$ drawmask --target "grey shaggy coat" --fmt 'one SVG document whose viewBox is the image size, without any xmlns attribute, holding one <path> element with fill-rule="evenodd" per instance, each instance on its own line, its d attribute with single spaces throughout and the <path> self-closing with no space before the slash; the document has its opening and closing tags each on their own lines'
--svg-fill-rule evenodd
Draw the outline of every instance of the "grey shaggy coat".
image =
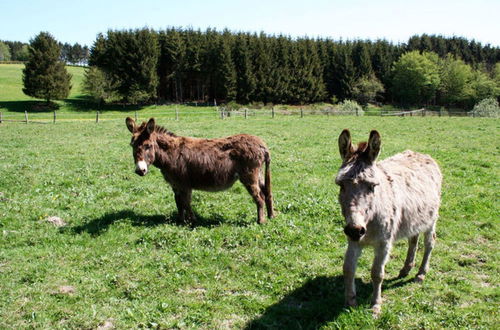
<svg viewBox="0 0 500 330">
<path fill-rule="evenodd" d="M 362 142 L 356 147 L 352 145 L 349 130 L 344 130 L 339 137 L 339 146 L 342 162 L 335 181 L 340 187 L 339 199 L 346 224 L 344 230 L 348 238 L 348 244 L 344 264 L 345 294 L 346 304 L 350 306 L 356 305 L 356 296 L 354 278 L 357 261 L 364 246 L 374 246 L 375 255 L 371 272 L 373 287 L 372 307 L 375 314 L 379 313 L 381 304 L 381 286 L 384 275 L 384 266 L 388 259 L 393 243 L 399 239 L 408 238 L 409 244 L 407 257 L 399 276 L 407 276 L 414 264 L 419 233 L 424 233 L 425 249 L 422 263 L 416 277 L 416 281 L 422 281 L 429 268 L 429 259 L 435 240 L 435 229 L 440 201 L 442 176 L 438 165 L 430 156 L 408 150 L 379 162 L 375 161 L 380 151 L 381 141 L 379 132 L 371 131 L 368 143 Z"/>
</svg>

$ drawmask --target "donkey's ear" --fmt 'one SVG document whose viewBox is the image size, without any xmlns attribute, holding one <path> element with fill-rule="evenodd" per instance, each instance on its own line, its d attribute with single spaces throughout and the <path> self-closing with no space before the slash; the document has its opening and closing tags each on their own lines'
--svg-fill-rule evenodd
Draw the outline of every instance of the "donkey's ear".
<svg viewBox="0 0 500 330">
<path fill-rule="evenodd" d="M 339 149 L 340 154 L 343 161 L 349 158 L 350 156 L 354 151 L 354 149 L 352 145 L 350 133 L 348 129 L 344 129 L 340 135 L 338 139 Z"/>
<path fill-rule="evenodd" d="M 146 126 L 147 133 L 150 134 L 154 131 L 155 126 L 155 122 L 154 118 L 150 118 Z"/>
<path fill-rule="evenodd" d="M 126 119 L 126 125 L 130 132 L 133 133 L 136 131 L 136 124 L 134 120 L 132 118 L 128 117 Z"/>
<path fill-rule="evenodd" d="M 368 158 L 371 162 L 375 161 L 378 156 L 380 152 L 381 146 L 381 139 L 380 135 L 377 130 L 372 130 L 370 133 L 368 142 L 368 146 L 367 150 Z"/>
</svg>

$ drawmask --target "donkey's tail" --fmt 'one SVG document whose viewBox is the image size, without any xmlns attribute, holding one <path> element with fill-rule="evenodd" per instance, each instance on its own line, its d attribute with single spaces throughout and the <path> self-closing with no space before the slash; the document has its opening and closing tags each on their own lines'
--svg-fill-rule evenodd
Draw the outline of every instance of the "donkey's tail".
<svg viewBox="0 0 500 330">
<path fill-rule="evenodd" d="M 264 154 L 265 158 L 265 171 L 263 193 L 264 193 L 267 212 L 269 218 L 273 218 L 274 216 L 273 201 L 271 184 L 271 180 L 270 165 L 271 159 L 269 151 L 266 149 Z"/>
</svg>

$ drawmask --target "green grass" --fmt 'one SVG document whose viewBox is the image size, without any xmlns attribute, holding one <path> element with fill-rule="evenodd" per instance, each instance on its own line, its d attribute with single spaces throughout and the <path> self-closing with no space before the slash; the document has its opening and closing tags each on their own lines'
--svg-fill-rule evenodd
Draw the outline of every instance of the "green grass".
<svg viewBox="0 0 500 330">
<path fill-rule="evenodd" d="M 462 118 L 298 117 L 280 116 L 276 118 L 228 119 L 183 117 L 178 121 L 166 116 L 158 122 L 178 134 L 201 137 L 215 137 L 245 132 L 261 136 L 272 151 L 273 192 L 278 216 L 266 225 L 257 225 L 255 206 L 241 183 L 222 193 L 193 192 L 193 207 L 200 221 L 194 228 L 177 223 L 173 195 L 156 168 L 143 178 L 133 174 L 134 167 L 124 117 L 132 113 L 117 113 L 117 117 L 95 124 L 87 121 L 59 122 L 53 125 L 5 123 L 0 126 L 0 328 L 94 328 L 108 321 L 118 328 L 274 328 L 279 329 L 324 328 L 493 328 L 499 325 L 499 169 L 498 120 Z M 431 154 L 441 166 L 444 175 L 443 198 L 437 229 L 437 241 L 427 279 L 421 286 L 406 279 L 393 281 L 404 261 L 407 242 L 397 243 L 387 267 L 387 279 L 383 288 L 383 311 L 379 319 L 373 319 L 368 309 L 371 290 L 369 270 L 373 254 L 368 248 L 361 258 L 357 274 L 360 306 L 350 310 L 343 309 L 342 263 L 346 245 L 342 218 L 337 200 L 338 189 L 333 179 L 340 162 L 337 147 L 337 138 L 341 130 L 350 127 L 355 141 L 365 140 L 371 128 L 381 132 L 383 143 L 382 158 L 407 149 Z M 68 225 L 59 229 L 46 221 L 48 216 L 60 216 Z M 74 293 L 60 293 L 61 285 L 74 287 Z"/>
</svg>

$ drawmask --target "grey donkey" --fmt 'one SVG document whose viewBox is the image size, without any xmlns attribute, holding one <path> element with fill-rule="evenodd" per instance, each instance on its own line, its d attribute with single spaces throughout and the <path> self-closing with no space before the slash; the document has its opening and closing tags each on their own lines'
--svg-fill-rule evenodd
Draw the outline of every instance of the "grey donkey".
<svg viewBox="0 0 500 330">
<path fill-rule="evenodd" d="M 358 259 L 364 246 L 372 246 L 375 251 L 371 274 L 373 286 L 372 309 L 375 316 L 381 311 L 381 287 L 384 276 L 384 269 L 394 242 L 400 239 L 408 238 L 409 245 L 406 259 L 398 277 L 406 277 L 414 265 L 419 233 L 424 233 L 425 247 L 422 263 L 415 278 L 417 282 L 422 282 L 429 268 L 429 260 L 435 241 L 435 230 L 440 202 L 442 175 L 436 162 L 428 155 L 418 153 L 408 150 L 379 162 L 376 161 L 381 149 L 381 141 L 380 134 L 374 130 L 370 132 L 369 140 L 353 147 L 349 130 L 345 129 L 340 135 L 338 141 L 342 164 L 334 181 L 340 186 L 339 200 L 346 223 L 344 231 L 348 239 L 348 244 L 343 267 L 345 286 L 345 301 L 347 306 L 357 305 L 354 277 Z"/>
</svg>

